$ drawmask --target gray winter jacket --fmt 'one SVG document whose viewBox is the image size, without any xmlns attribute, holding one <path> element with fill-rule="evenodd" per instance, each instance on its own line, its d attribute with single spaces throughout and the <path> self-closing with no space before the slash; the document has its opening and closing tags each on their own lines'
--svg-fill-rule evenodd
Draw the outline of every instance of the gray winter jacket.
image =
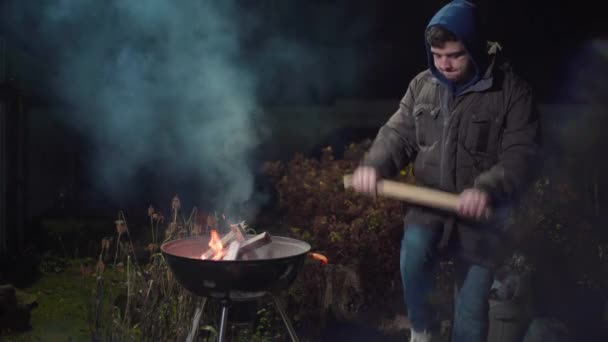
<svg viewBox="0 0 608 342">
<path fill-rule="evenodd" d="M 390 178 L 410 162 L 414 162 L 414 172 L 417 184 L 441 190 L 458 193 L 468 188 L 484 189 L 490 196 L 493 207 L 496 213 L 505 212 L 529 182 L 534 160 L 538 150 L 540 134 L 539 118 L 532 90 L 526 82 L 517 76 L 507 64 L 498 65 L 497 49 L 494 45 L 488 57 L 488 66 L 477 82 L 456 95 L 428 69 L 420 73 L 411 81 L 398 109 L 382 127 L 361 164 L 376 167 L 383 178 Z M 490 267 L 495 266 L 503 256 L 504 215 L 496 215 L 489 221 L 478 223 L 458 218 L 451 214 L 421 207 L 411 207 L 405 218 L 406 224 L 421 224 L 444 231 L 442 243 L 457 246 L 458 250 L 467 260 Z"/>
</svg>

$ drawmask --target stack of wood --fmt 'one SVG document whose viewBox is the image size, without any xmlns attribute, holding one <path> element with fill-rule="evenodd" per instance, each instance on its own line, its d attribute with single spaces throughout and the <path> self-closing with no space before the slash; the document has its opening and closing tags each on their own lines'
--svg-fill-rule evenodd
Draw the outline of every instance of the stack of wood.
<svg viewBox="0 0 608 342">
<path fill-rule="evenodd" d="M 213 257 L 216 255 L 217 251 L 211 248 L 204 253 L 200 258 L 205 260 L 213 258 L 213 260 L 245 260 L 258 258 L 257 257 L 255 250 L 272 242 L 272 239 L 270 234 L 266 232 L 250 237 L 246 234 L 246 226 L 243 222 L 230 225 L 230 231 L 221 238 L 221 243 L 225 250 L 224 254 L 218 257 Z"/>
</svg>

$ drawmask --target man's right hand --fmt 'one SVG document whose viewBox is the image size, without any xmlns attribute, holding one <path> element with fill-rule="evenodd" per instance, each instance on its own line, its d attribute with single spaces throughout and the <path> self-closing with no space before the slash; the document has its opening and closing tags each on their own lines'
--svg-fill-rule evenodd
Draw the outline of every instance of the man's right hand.
<svg viewBox="0 0 608 342">
<path fill-rule="evenodd" d="M 376 168 L 368 166 L 359 166 L 354 172 L 352 178 L 352 187 L 355 191 L 375 195 L 377 188 L 377 183 L 380 179 L 380 176 Z"/>
</svg>

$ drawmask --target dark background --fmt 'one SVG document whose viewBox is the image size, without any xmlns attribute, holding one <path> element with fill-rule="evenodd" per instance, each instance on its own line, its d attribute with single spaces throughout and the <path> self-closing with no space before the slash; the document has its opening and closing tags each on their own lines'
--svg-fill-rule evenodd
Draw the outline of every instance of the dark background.
<svg viewBox="0 0 608 342">
<path fill-rule="evenodd" d="M 414 3 L 402 1 L 312 1 L 236 1 L 237 13 L 247 13 L 261 21 L 252 29 L 244 28 L 242 45 L 244 54 L 255 51 L 261 41 L 278 36 L 309 46 L 324 64 L 316 66 L 334 68 L 346 61 L 342 59 L 332 60 L 326 47 L 350 48 L 348 58 L 358 65 L 356 72 L 364 76 L 360 83 L 328 89 L 329 97 L 341 96 L 371 98 L 399 98 L 411 77 L 424 67 L 426 62 L 423 50 L 423 31 L 430 18 L 446 1 L 427 1 Z M 520 1 L 477 1 L 484 18 L 488 38 L 500 42 L 522 74 L 534 84 L 543 101 L 553 101 L 563 79 L 576 56 L 590 39 L 606 37 L 607 29 L 599 3 L 591 1 Z M 57 41 L 46 39 L 41 19 L 45 16 L 44 9 L 48 1 L 22 4 L 18 1 L 3 0 L 2 31 L 8 44 L 33 57 L 43 65 L 34 66 L 51 75 L 56 71 L 56 63 L 61 51 L 56 50 Z M 266 101 L 289 101 L 275 95 L 281 90 L 272 87 L 263 93 Z M 79 33 L 73 22 L 63 39 L 68 40 Z M 40 87 L 39 97 L 47 98 L 53 93 L 53 89 Z M 290 101 L 312 101 L 303 91 Z M 39 81 L 43 86 L 47 80 L 39 77 Z M 35 84 L 28 87 L 38 88 Z"/>
<path fill-rule="evenodd" d="M 274 205 L 271 188 L 259 169 L 264 160 L 289 159 L 297 152 L 316 157 L 320 147 L 333 144 L 338 152 L 344 144 L 371 137 L 396 107 L 412 77 L 427 67 L 423 33 L 428 20 L 446 1 L 273 0 L 241 1 L 131 0 L 0 0 L 0 280 L 24 284 L 33 279 L 41 254 L 51 248 L 65 256 L 83 257 L 100 236 L 112 234 L 117 211 L 146 220 L 148 204 L 169 213 L 172 196 L 179 193 L 183 207 L 236 212 L 248 219 Z M 558 247 L 532 246 L 544 266 L 538 277 L 538 306 L 578 319 L 583 331 L 601 320 L 607 296 L 605 287 L 584 298 L 573 295 L 580 274 L 600 274 L 596 249 L 606 250 L 607 165 L 605 156 L 608 97 L 608 26 L 599 1 L 515 1 L 478 1 L 489 40 L 498 41 L 516 69 L 536 90 L 542 115 L 544 140 L 542 175 L 561 179 L 559 186 L 542 182 L 546 194 L 530 206 L 556 214 L 537 225 L 564 226 L 557 236 L 572 239 L 558 242 L 543 231 L 535 239 Z M 594 262 L 569 257 L 565 251 L 590 251 Z M 535 228 L 531 218 L 521 228 Z M 584 239 L 576 236 L 585 223 Z M 561 186 L 577 196 L 566 197 Z"/>
<path fill-rule="evenodd" d="M 247 129 L 264 131 L 256 117 L 219 115 L 193 117 L 191 111 L 212 102 L 231 105 L 235 97 L 223 95 L 246 93 L 257 107 L 330 106 L 341 99 L 398 102 L 412 77 L 427 66 L 422 33 L 429 19 L 447 1 L 227 1 L 225 8 L 202 1 L 195 12 L 166 10 L 167 16 L 175 15 L 178 20 L 158 25 L 144 21 L 154 17 L 143 6 L 126 17 L 117 3 L 1 0 L 0 5 L 0 36 L 4 45 L 3 92 L 7 121 L 4 146 L 15 152 L 2 161 L 6 168 L 5 217 L 23 227 L 46 216 L 98 214 L 131 207 L 146 208 L 149 202 L 168 202 L 174 193 L 180 193 L 189 203 L 213 206 L 218 200 L 226 206 L 245 201 L 265 202 L 266 196 L 257 192 L 257 166 L 261 161 L 291 156 L 299 146 L 276 140 L 278 130 L 287 135 L 330 122 L 340 127 L 341 121 L 334 117 L 309 119 L 305 116 L 265 116 L 272 129 L 250 141 L 224 141 L 224 126 L 237 131 L 244 120 L 254 120 Z M 602 12 L 592 1 L 562 2 L 546 1 L 479 1 L 489 39 L 499 41 L 516 68 L 533 86 L 542 105 L 591 105 L 599 116 L 573 117 L 567 108 L 545 117 L 550 137 L 569 138 L 551 145 L 553 155 L 574 152 L 589 165 L 602 164 L 595 156 L 603 150 L 601 132 L 605 105 L 606 43 L 608 32 Z M 216 98 L 191 99 L 188 73 L 198 72 L 196 61 L 223 48 L 236 72 L 225 78 L 231 80 Z M 194 122 L 204 126 L 209 122 L 218 123 L 215 151 L 202 153 L 199 161 L 195 146 L 207 146 L 203 140 L 182 138 Z M 172 35 L 159 28 L 195 27 L 203 45 L 173 38 L 181 44 L 165 47 L 163 39 Z M 355 131 L 339 130 L 335 141 L 370 137 L 390 112 L 375 113 L 378 123 Z M 238 187 L 253 186 L 247 198 L 214 195 L 229 187 L 231 179 L 251 179 Z M 172 92 L 181 83 L 171 75 L 173 65 L 178 65 L 186 82 L 182 93 Z M 151 63 L 132 84 L 119 75 Z M 165 63 L 178 55 L 192 65 Z M 217 150 L 224 146 L 236 146 L 234 156 Z M 216 12 L 226 25 L 213 24 Z M 225 37 L 229 37 L 234 46 L 224 46 Z M 302 134 L 303 139 L 317 139 L 315 135 Z M 122 55 L 126 46 L 136 53 Z M 20 227 L 21 244 L 27 236 Z M 129 26 L 141 19 L 142 27 Z M 577 146 L 580 135 L 588 139 Z M 200 90 L 207 95 L 218 89 Z M 153 72 L 156 62 L 162 72 Z M 224 125 L 221 120 L 229 117 L 231 121 Z M 138 88 L 144 80 L 147 88 Z M 202 51 L 201 56 L 187 56 Z M 308 155 L 316 151 L 301 150 Z M 300 120 L 290 126 L 290 120 Z"/>
</svg>

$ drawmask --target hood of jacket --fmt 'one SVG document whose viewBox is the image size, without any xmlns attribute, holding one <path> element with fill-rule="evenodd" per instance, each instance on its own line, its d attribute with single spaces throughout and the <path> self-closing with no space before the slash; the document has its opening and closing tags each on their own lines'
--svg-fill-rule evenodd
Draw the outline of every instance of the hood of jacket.
<svg viewBox="0 0 608 342">
<path fill-rule="evenodd" d="M 455 84 L 444 77 L 436 68 L 433 61 L 433 57 L 430 51 L 430 44 L 426 44 L 428 63 L 429 68 L 433 74 L 438 80 L 449 88 L 453 94 L 459 94 L 481 79 L 487 63 L 487 56 L 486 49 L 487 43 L 480 26 L 478 10 L 477 6 L 471 2 L 464 0 L 454 0 L 443 7 L 434 15 L 426 27 L 439 26 L 453 33 L 463 44 L 472 60 L 474 71 L 473 75 L 469 80 L 462 84 Z"/>
</svg>

